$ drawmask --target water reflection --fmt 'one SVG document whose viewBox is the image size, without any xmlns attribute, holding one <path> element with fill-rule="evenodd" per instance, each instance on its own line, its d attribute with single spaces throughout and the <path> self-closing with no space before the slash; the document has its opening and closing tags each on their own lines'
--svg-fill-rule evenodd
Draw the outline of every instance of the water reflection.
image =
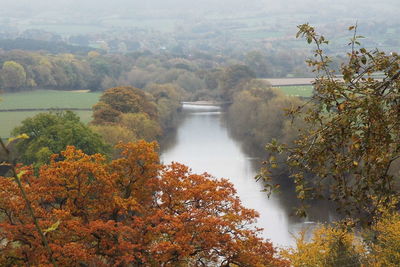
<svg viewBox="0 0 400 267">
<path fill-rule="evenodd" d="M 294 241 L 292 235 L 310 224 L 290 215 L 296 202 L 292 190 L 284 190 L 281 194 L 273 195 L 269 200 L 265 193 L 260 191 L 263 189 L 262 184 L 254 180 L 258 167 L 259 158 L 244 153 L 239 142 L 231 137 L 224 124 L 219 107 L 205 106 L 184 105 L 181 124 L 175 134 L 173 145 L 163 147 L 161 158 L 166 165 L 172 161 L 176 161 L 189 166 L 197 173 L 207 172 L 216 177 L 228 178 L 234 185 L 245 207 L 256 209 L 261 214 L 256 226 L 264 228 L 263 236 L 273 241 L 275 245 L 286 246 L 293 245 Z M 329 218 L 329 213 L 322 204 L 322 209 Z M 315 214 L 320 214 L 318 210 Z"/>
</svg>

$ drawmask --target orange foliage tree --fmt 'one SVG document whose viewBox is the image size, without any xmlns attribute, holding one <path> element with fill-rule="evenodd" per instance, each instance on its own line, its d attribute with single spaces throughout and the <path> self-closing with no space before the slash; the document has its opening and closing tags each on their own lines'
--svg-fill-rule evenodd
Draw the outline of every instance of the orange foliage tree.
<svg viewBox="0 0 400 267">
<path fill-rule="evenodd" d="M 61 155 L 64 160 L 56 161 L 61 158 L 55 155 L 50 163 L 41 167 L 37 177 L 31 167 L 20 167 L 17 171 L 40 226 L 46 236 L 52 255 L 41 242 L 23 198 L 19 194 L 17 184 L 10 178 L 0 176 L 0 266 L 20 265 L 35 266 L 51 265 L 50 258 L 54 259 L 59 266 L 288 266 L 288 263 L 277 256 L 272 244 L 258 237 L 259 230 L 251 226 L 257 216 L 256 212 L 242 206 L 231 183 L 226 180 L 218 180 L 207 174 L 193 174 L 186 166 L 176 163 L 166 166 L 160 164 L 156 144 L 141 141 L 118 146 L 121 150 L 121 157 L 109 163 L 101 154 L 87 155 L 73 147 L 68 147 Z"/>
</svg>

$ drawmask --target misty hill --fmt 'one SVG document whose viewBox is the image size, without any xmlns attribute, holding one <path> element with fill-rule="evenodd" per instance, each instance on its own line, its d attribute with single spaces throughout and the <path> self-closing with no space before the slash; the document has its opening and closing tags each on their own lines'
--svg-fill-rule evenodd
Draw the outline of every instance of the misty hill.
<svg viewBox="0 0 400 267">
<path fill-rule="evenodd" d="M 92 48 L 79 46 L 75 46 L 67 44 L 64 42 L 57 41 L 59 42 L 46 41 L 30 39 L 16 38 L 18 39 L 0 39 L 0 48 L 6 50 L 13 50 L 15 49 L 20 50 L 35 51 L 39 51 L 43 50 L 52 53 L 65 53 L 82 54 L 86 54 L 92 50 L 95 50 Z"/>
</svg>

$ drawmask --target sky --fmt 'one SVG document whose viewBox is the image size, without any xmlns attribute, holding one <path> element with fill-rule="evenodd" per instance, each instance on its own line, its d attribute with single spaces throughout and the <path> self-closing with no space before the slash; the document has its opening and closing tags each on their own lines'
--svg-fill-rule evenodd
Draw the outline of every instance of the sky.
<svg viewBox="0 0 400 267">
<path fill-rule="evenodd" d="M 208 20 L 236 18 L 240 17 L 265 16 L 273 18 L 276 22 L 284 25 L 295 25 L 307 22 L 311 23 L 325 21 L 329 23 L 345 22 L 346 25 L 358 22 L 365 25 L 372 22 L 399 23 L 398 15 L 400 14 L 400 0 L 274 0 L 0 0 L 0 19 L 25 20 L 25 24 L 30 24 L 30 19 L 41 20 L 46 23 L 62 19 L 64 23 L 96 23 L 96 19 L 102 19 L 108 17 L 126 19 L 153 19 L 162 18 L 186 20 Z"/>
<path fill-rule="evenodd" d="M 66 9 L 68 12 L 79 11 L 88 12 L 92 10 L 105 12 L 116 13 L 132 9 L 166 9 L 170 11 L 179 10 L 191 10 L 195 9 L 200 12 L 206 10 L 213 10 L 223 12 L 249 10 L 277 10 L 281 11 L 288 10 L 292 12 L 293 7 L 303 12 L 308 10 L 317 14 L 324 9 L 334 12 L 337 8 L 341 8 L 349 10 L 364 12 L 369 9 L 373 9 L 377 12 L 382 12 L 382 17 L 388 13 L 400 12 L 400 1 L 396 0 L 334 0 L 336 1 L 328 0 L 260 0 L 111 0 L 14 0 L 0 0 L 0 3 L 4 12 L 14 13 L 23 10 L 30 10 L 33 12 L 39 12 L 56 11 L 61 12 Z"/>
</svg>

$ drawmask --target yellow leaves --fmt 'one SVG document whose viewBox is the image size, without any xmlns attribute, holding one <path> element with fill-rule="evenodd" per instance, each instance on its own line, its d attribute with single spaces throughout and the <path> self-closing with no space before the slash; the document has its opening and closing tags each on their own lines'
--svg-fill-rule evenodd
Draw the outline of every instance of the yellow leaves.
<svg viewBox="0 0 400 267">
<path fill-rule="evenodd" d="M 27 170 L 23 170 L 17 173 L 17 178 L 20 180 L 22 177 L 24 175 L 29 172 Z"/>
<path fill-rule="evenodd" d="M 359 263 L 360 258 L 365 252 L 361 242 L 357 239 L 353 233 L 339 227 L 334 227 L 320 226 L 312 231 L 312 239 L 307 243 L 306 233 L 304 230 L 296 239 L 296 247 L 287 250 L 282 253 L 284 257 L 288 258 L 294 267 L 307 266 L 319 267 L 336 266 L 353 266 L 352 264 Z"/>
<path fill-rule="evenodd" d="M 271 169 L 272 168 L 277 168 L 278 166 L 276 162 L 276 157 L 274 156 L 270 156 L 269 161 Z"/>
<path fill-rule="evenodd" d="M 10 143 L 16 140 L 23 139 L 29 139 L 29 136 L 27 134 L 23 133 L 24 134 L 21 134 L 15 137 L 10 137 L 8 140 L 9 144 Z"/>
<path fill-rule="evenodd" d="M 272 165 L 271 163 L 271 168 L 277 168 L 279 166 L 275 163 L 273 163 Z"/>
<path fill-rule="evenodd" d="M 400 266 L 400 217 L 399 213 L 389 213 L 385 210 L 382 215 L 372 227 L 371 231 L 364 231 L 363 238 L 370 242 L 362 242 L 353 231 L 348 231 L 346 225 L 339 224 L 335 226 L 321 226 L 313 230 L 311 240 L 308 242 L 307 234 L 304 230 L 296 239 L 296 247 L 282 251 L 282 256 L 290 260 L 293 267 L 308 266 L 318 267 L 337 266 L 373 266 L 378 267 L 389 266 L 391 267 Z"/>
<path fill-rule="evenodd" d="M 95 58 L 101 56 L 99 55 L 101 54 L 96 51 L 89 51 L 88 53 L 88 57 L 91 58 Z"/>
<path fill-rule="evenodd" d="M 53 224 L 48 228 L 42 231 L 46 234 L 49 232 L 51 232 L 57 230 L 57 228 L 58 228 L 60 224 L 60 220 L 59 220 Z"/>
<path fill-rule="evenodd" d="M 344 110 L 346 106 L 344 102 L 342 104 L 341 102 L 338 106 L 338 110 L 341 112 L 344 111 Z"/>
<path fill-rule="evenodd" d="M 374 265 L 372 266 L 377 266 L 381 267 L 386 266 L 400 266 L 400 215 L 396 213 L 391 214 L 386 211 L 373 228 L 375 235 L 375 239 L 372 245 L 372 252 L 368 255 L 370 260 Z"/>
</svg>

